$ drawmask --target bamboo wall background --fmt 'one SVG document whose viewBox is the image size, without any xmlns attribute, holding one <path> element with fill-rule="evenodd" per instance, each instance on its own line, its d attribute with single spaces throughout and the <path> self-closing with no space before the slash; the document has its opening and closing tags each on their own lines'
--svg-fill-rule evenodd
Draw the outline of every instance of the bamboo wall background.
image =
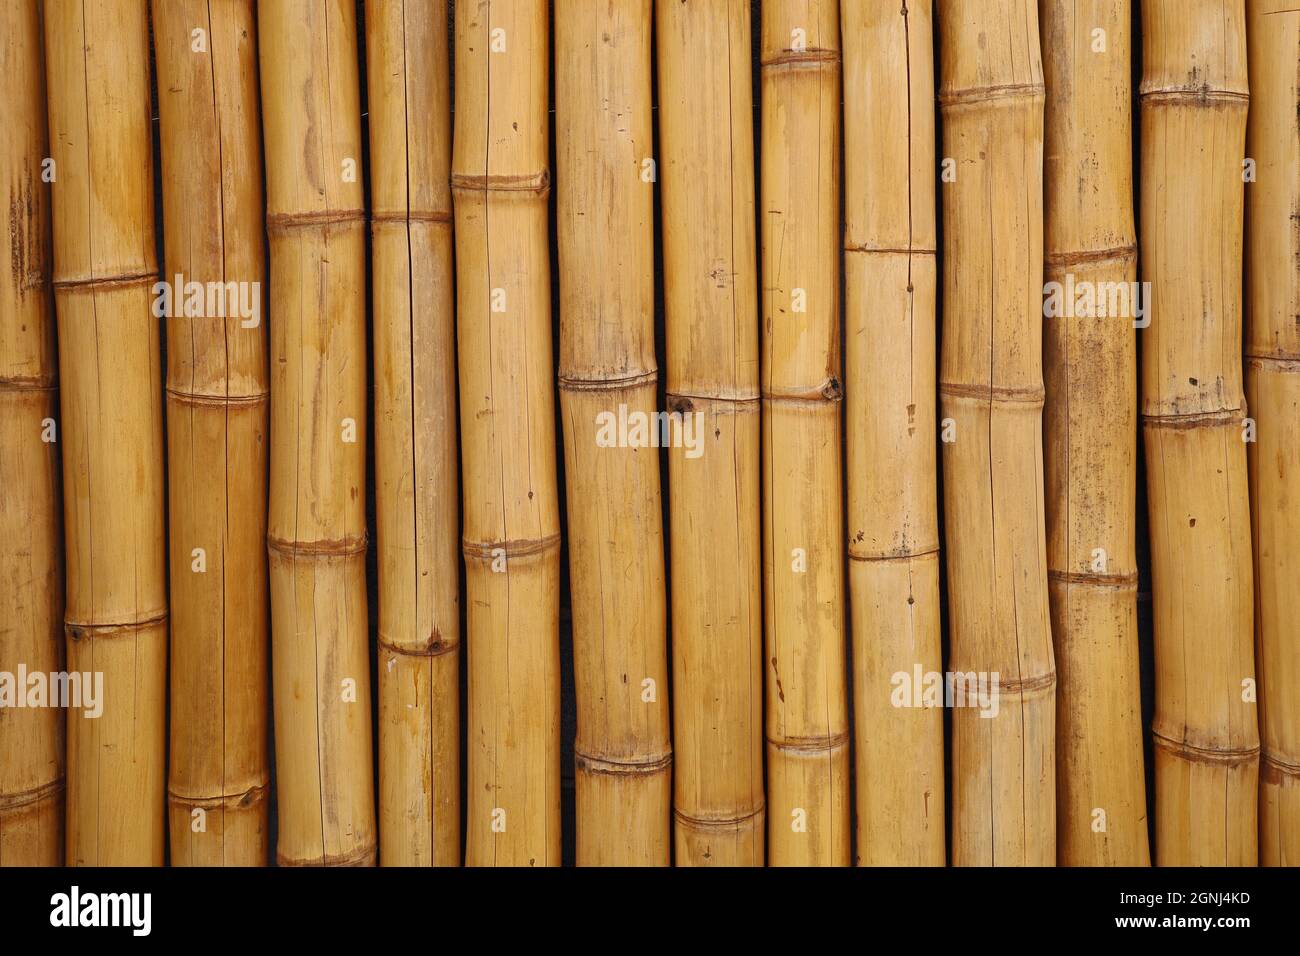
<svg viewBox="0 0 1300 956">
<path fill-rule="evenodd" d="M 490 0 L 322 0 L 13 0 L 0 20 L 11 259 L 0 292 L 0 706 L 15 672 L 103 671 L 103 711 L 0 707 L 0 865 L 560 865 L 1300 864 L 1300 232 L 1300 11 L 1282 0 Z M 1151 281 L 1150 322 L 1043 314 L 1044 282 Z M 897 706 L 895 676 L 946 670 L 1000 672 L 1000 709 Z M 259 324 L 207 313 L 156 317 L 157 287 L 178 272 L 193 280 L 258 284 Z M 599 446 L 599 414 L 681 413 L 677 448 Z M 687 453 L 697 411 L 701 455 Z"/>
</svg>

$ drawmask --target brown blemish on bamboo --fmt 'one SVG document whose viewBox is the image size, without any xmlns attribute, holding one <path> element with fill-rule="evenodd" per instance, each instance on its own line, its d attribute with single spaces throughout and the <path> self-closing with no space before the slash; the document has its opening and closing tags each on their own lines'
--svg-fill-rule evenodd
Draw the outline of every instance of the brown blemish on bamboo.
<svg viewBox="0 0 1300 956">
<path fill-rule="evenodd" d="M 159 329 L 147 280 L 156 281 L 147 3 L 143 0 L 55 0 L 44 5 L 51 159 L 58 173 L 53 193 L 56 295 L 59 339 L 67 576 L 66 618 L 71 623 L 66 669 L 101 674 L 108 698 L 98 719 L 76 709 L 68 713 L 67 860 L 68 865 L 161 865 L 164 860 L 167 623 L 164 460 Z"/>
<path fill-rule="evenodd" d="M 1042 453 L 1043 85 L 1036 0 L 940 0 L 941 106 L 946 152 L 955 160 L 957 180 L 944 185 L 944 322 L 940 396 L 943 416 L 954 419 L 956 441 L 942 442 L 951 637 L 950 671 L 1000 674 L 998 715 L 987 719 L 976 708 L 955 708 L 952 714 L 952 859 L 955 865 L 1052 865 L 1056 862 L 1054 666 L 1048 598 Z"/>
<path fill-rule="evenodd" d="M 1300 446 L 1300 121 L 1300 7 L 1292 0 L 1249 0 L 1247 24 L 1250 104 L 1246 153 L 1256 161 L 1256 180 L 1246 187 L 1247 205 L 1245 380 L 1249 409 L 1255 421 L 1256 441 L 1248 445 L 1255 580 L 1255 629 L 1261 751 L 1259 830 L 1259 863 L 1268 866 L 1300 866 L 1300 645 L 1296 623 L 1300 618 Z"/>
<path fill-rule="evenodd" d="M 1254 865 L 1257 858 L 1257 757 L 1256 703 L 1243 700 L 1243 681 L 1254 677 L 1250 528 L 1245 445 L 1242 440 L 1241 284 L 1242 174 L 1248 101 L 1243 0 L 1143 0 L 1141 251 L 1143 278 L 1152 282 L 1153 322 L 1143 333 L 1141 391 L 1148 484 L 1153 581 L 1156 678 L 1155 749 L 1155 852 L 1159 865 Z"/>
<path fill-rule="evenodd" d="M 931 3 L 906 0 L 891 4 L 867 0 L 840 0 L 843 53 L 845 230 L 843 240 L 846 301 L 847 535 L 853 662 L 857 865 L 943 865 L 946 856 L 944 801 L 929 799 L 944 790 L 944 723 L 938 708 L 896 708 L 891 705 L 891 675 L 921 665 L 925 672 L 941 671 L 936 433 L 936 272 L 934 71 Z"/>
<path fill-rule="evenodd" d="M 262 106 L 266 164 L 267 229 L 270 240 L 271 451 L 267 551 L 270 568 L 278 835 L 276 858 L 280 865 L 373 865 L 376 848 L 365 559 L 366 401 L 365 244 L 355 6 L 347 0 L 289 0 L 258 4 Z M 342 419 L 355 420 L 355 443 L 341 441 Z M 343 680 L 355 681 L 355 701 L 343 700 Z M 355 164 L 355 178 L 344 180 L 345 161 Z"/>
<path fill-rule="evenodd" d="M 40 4 L 33 0 L 7 3 L 0 13 L 0 73 L 10 85 L 0 102 L 0 206 L 9 212 L 10 267 L 0 279 L 0 498 L 0 668 L 11 671 L 24 663 L 30 672 L 58 672 L 64 669 L 63 606 L 63 564 L 58 445 L 41 441 L 45 420 L 58 420 L 57 363 L 50 286 L 50 191 L 41 180 L 41 165 L 48 152 Z M 59 708 L 0 708 L 0 866 L 57 866 L 64 861 L 65 715 Z"/>
<path fill-rule="evenodd" d="M 450 60 L 445 6 L 437 3 L 384 0 L 366 7 L 366 36 L 370 133 L 375 409 L 375 456 L 379 617 L 379 844 L 382 865 L 455 866 L 461 863 L 460 794 L 459 485 L 457 443 L 455 310 L 451 178 Z"/>
<path fill-rule="evenodd" d="M 1060 675 L 1056 714 L 1057 858 L 1061 865 L 1149 865 L 1139 679 L 1135 510 L 1136 506 L 1137 360 L 1133 316 L 1054 316 L 1045 319 L 1046 404 L 1044 421 L 1048 572 L 1055 656 Z M 1056 53 L 1046 58 L 1045 271 L 1051 281 L 1075 275 L 1084 282 L 1131 283 L 1138 277 L 1132 199 L 1131 4 L 1126 0 L 1049 0 L 1040 5 L 1043 48 Z M 1095 30 L 1105 32 L 1105 53 L 1093 49 Z M 1096 548 L 1105 549 L 1105 570 L 1094 570 Z M 1098 829 L 1097 809 L 1105 812 L 1104 825 Z"/>
</svg>

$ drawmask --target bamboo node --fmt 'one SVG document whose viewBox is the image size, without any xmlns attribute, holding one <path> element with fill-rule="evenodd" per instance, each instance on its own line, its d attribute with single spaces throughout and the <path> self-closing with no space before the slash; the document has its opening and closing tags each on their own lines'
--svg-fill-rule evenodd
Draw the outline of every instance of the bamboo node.
<svg viewBox="0 0 1300 956">
<path fill-rule="evenodd" d="M 343 557 L 364 554 L 367 548 L 367 534 L 363 531 L 360 535 L 350 536 L 339 539 L 323 539 L 315 541 L 295 541 L 279 538 L 271 535 L 267 535 L 267 547 L 270 552 L 293 558 L 316 556 Z"/>
<path fill-rule="evenodd" d="M 347 209 L 343 210 L 328 210 L 297 213 L 276 213 L 267 215 L 266 224 L 268 235 L 284 235 L 299 230 L 322 228 L 328 232 L 332 226 L 345 226 L 364 222 L 366 215 L 364 209 Z"/>
<path fill-rule="evenodd" d="M 1044 265 L 1046 269 L 1055 270 L 1074 265 L 1094 264 L 1124 263 L 1136 260 L 1138 251 L 1135 242 L 1126 245 L 1101 249 L 1049 252 L 1044 255 Z"/>
<path fill-rule="evenodd" d="M 264 802 L 268 794 L 269 787 L 267 783 L 263 783 L 238 793 L 206 797 L 187 796 L 169 788 L 168 793 L 169 804 L 177 808 L 233 811 L 250 807 Z"/>
<path fill-rule="evenodd" d="M 550 176 L 548 168 L 534 173 L 511 175 L 478 175 L 462 173 L 452 173 L 451 184 L 453 193 L 489 193 L 516 194 L 527 198 L 546 197 L 550 190 Z"/>
<path fill-rule="evenodd" d="M 952 382 L 940 382 L 940 394 L 947 397 L 980 399 L 992 404 L 1000 404 L 1023 405 L 1040 407 L 1044 404 L 1045 390 L 1042 385 L 1029 387 L 1013 386 L 1000 386 L 989 384 L 972 384 Z"/>
<path fill-rule="evenodd" d="M 366 867 L 375 865 L 377 856 L 377 844 L 372 841 L 346 854 L 330 855 L 323 854 L 318 857 L 302 859 L 290 859 L 277 851 L 276 858 L 277 865 L 283 867 Z"/>
<path fill-rule="evenodd" d="M 1042 82 L 1023 84 L 998 84 L 955 89 L 940 94 L 939 101 L 941 108 L 945 110 L 957 109 L 1001 100 L 1014 101 L 1041 101 L 1045 99 L 1045 87 Z"/>
<path fill-rule="evenodd" d="M 129 273 L 103 277 L 85 277 L 57 279 L 52 283 L 55 292 L 92 292 L 104 289 L 133 287 L 139 285 L 152 285 L 159 281 L 159 274 L 156 269 L 152 271 Z"/>
<path fill-rule="evenodd" d="M 21 392 L 25 391 L 36 392 L 44 392 L 57 391 L 57 382 L 52 374 L 45 376 L 0 376 L 0 391 Z"/>
<path fill-rule="evenodd" d="M 1300 779 L 1300 764 L 1287 761 L 1268 751 L 1261 751 L 1261 777 L 1265 782 L 1280 783 L 1284 777 Z"/>
<path fill-rule="evenodd" d="M 579 771 L 591 774 L 619 776 L 650 776 L 666 772 L 672 767 L 673 755 L 671 749 L 661 754 L 635 758 L 619 759 L 603 757 L 584 752 L 575 745 L 575 768 Z"/>
<path fill-rule="evenodd" d="M 1137 572 L 1116 573 L 1088 572 L 1048 569 L 1049 581 L 1060 584 L 1089 586 L 1100 588 L 1136 591 L 1139 580 Z"/>
<path fill-rule="evenodd" d="M 1143 413 L 1143 422 L 1147 428 L 1166 430 L 1185 430 L 1198 428 L 1204 426 L 1237 426 L 1244 420 L 1244 412 L 1240 407 L 1210 411 L 1183 413 Z"/>
<path fill-rule="evenodd" d="M 1149 87 L 1143 83 L 1139 94 L 1142 104 L 1155 106 L 1170 105 L 1203 105 L 1214 104 L 1238 106 L 1248 108 L 1250 96 L 1248 92 L 1210 88 L 1206 86 L 1198 88 L 1180 87 Z"/>
<path fill-rule="evenodd" d="M 102 621 L 96 622 L 65 619 L 65 631 L 68 638 L 74 641 L 79 641 L 87 638 L 100 639 L 129 634 L 150 629 L 166 623 L 168 616 L 165 609 L 147 617 L 130 621 Z"/>
<path fill-rule="evenodd" d="M 266 403 L 269 399 L 269 392 L 265 391 L 253 392 L 245 394 L 222 394 L 191 391 L 169 385 L 166 388 L 167 396 L 178 404 L 192 406 L 214 406 L 219 407 L 242 406 L 254 406 Z"/>
<path fill-rule="evenodd" d="M 65 790 L 65 779 L 61 777 L 53 781 L 30 789 L 6 793 L 0 793 L 0 813 L 43 802 L 56 796 Z"/>
<path fill-rule="evenodd" d="M 742 813 L 722 816 L 700 816 L 688 814 L 674 807 L 673 814 L 676 821 L 680 824 L 688 828 L 713 830 L 738 828 L 743 824 L 763 814 L 765 809 L 765 802 L 760 799 L 754 809 Z"/>
<path fill-rule="evenodd" d="M 761 69 L 780 69 L 785 68 L 801 70 L 819 70 L 825 66 L 834 71 L 839 71 L 841 58 L 839 50 L 824 48 L 808 48 L 801 50 L 784 49 L 761 60 Z"/>
<path fill-rule="evenodd" d="M 854 243 L 846 240 L 843 247 L 845 252 L 869 255 L 902 256 L 919 256 L 936 257 L 937 249 L 922 247 L 888 246 L 874 246 L 864 243 Z"/>
<path fill-rule="evenodd" d="M 460 640 L 444 640 L 437 631 L 421 644 L 401 643 L 380 632 L 377 639 L 378 648 L 382 651 L 403 656 L 431 658 L 445 655 L 458 650 L 460 646 Z"/>
<path fill-rule="evenodd" d="M 1183 740 L 1177 740 L 1152 727 L 1153 745 L 1185 762 L 1229 766 L 1235 766 L 1252 764 L 1258 761 L 1261 749 L 1259 745 L 1240 748 L 1208 748 L 1195 745 Z"/>
<path fill-rule="evenodd" d="M 397 210 L 373 210 L 370 217 L 372 228 L 376 225 L 387 224 L 397 224 L 402 225 L 417 222 L 437 223 L 450 225 L 452 221 L 452 215 L 449 211 L 437 210 L 422 210 L 401 209 Z"/>
<path fill-rule="evenodd" d="M 466 539 L 461 540 L 464 557 L 482 560 L 493 560 L 504 556 L 507 560 L 519 557 L 544 553 L 559 548 L 561 537 L 558 532 L 541 538 L 477 542 Z"/>
<path fill-rule="evenodd" d="M 941 552 L 938 544 L 913 549 L 895 550 L 884 552 L 873 552 L 854 549 L 852 540 L 850 540 L 848 550 L 849 560 L 861 562 L 904 562 L 929 556 L 936 556 Z"/>
<path fill-rule="evenodd" d="M 846 730 L 841 732 L 824 736 L 790 737 L 766 736 L 766 742 L 772 748 L 783 753 L 804 754 L 808 755 L 830 753 L 848 746 L 849 734 Z"/>
<path fill-rule="evenodd" d="M 558 384 L 561 391 L 578 392 L 597 392 L 630 390 L 644 385 L 658 383 L 658 369 L 650 369 L 607 378 L 583 378 L 562 374 L 558 376 Z"/>
</svg>

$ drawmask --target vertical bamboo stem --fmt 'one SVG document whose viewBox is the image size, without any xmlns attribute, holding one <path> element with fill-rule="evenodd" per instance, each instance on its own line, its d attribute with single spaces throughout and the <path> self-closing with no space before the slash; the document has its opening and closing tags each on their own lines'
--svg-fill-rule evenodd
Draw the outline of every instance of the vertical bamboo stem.
<svg viewBox="0 0 1300 956">
<path fill-rule="evenodd" d="M 1152 283 L 1152 320 L 1142 347 L 1142 392 L 1153 574 L 1156 677 L 1155 749 L 1157 862 L 1161 865 L 1254 865 L 1257 857 L 1258 739 L 1254 699 L 1246 692 L 1253 680 L 1252 585 L 1246 455 L 1243 434 L 1241 307 L 1242 177 L 1248 98 L 1243 0 L 1143 0 L 1141 247 L 1144 277 Z"/>
<path fill-rule="evenodd" d="M 10 265 L 0 280 L 0 583 L 0 664 L 15 693 L 26 693 L 26 681 L 19 681 L 17 671 L 46 674 L 63 671 L 63 570 L 57 450 L 54 431 L 58 399 L 54 325 L 50 297 L 49 191 L 41 175 L 48 148 L 40 4 L 37 0 L 6 3 L 0 14 L 0 73 L 12 85 L 0 102 L 0 127 L 5 133 L 0 152 L 0 197 L 10 222 Z M 65 713 L 58 707 L 14 707 L 0 707 L 0 866 L 57 866 L 63 862 L 65 758 Z"/>
<path fill-rule="evenodd" d="M 365 568 L 365 257 L 355 5 L 349 0 L 281 0 L 259 4 L 259 34 L 267 182 L 267 217 L 271 266 L 271 468 L 268 534 L 271 590 L 279 865 L 373 865 L 376 855 Z"/>
<path fill-rule="evenodd" d="M 849 751 L 845 674 L 843 517 L 841 504 L 839 298 L 840 69 L 838 0 L 773 0 L 762 7 L 762 207 L 763 307 L 762 424 L 767 713 L 766 718 L 770 861 L 772 865 L 846 865 L 850 862 Z"/>
<path fill-rule="evenodd" d="M 936 472 L 936 251 L 933 27 L 931 3 L 912 0 L 895 5 L 868 0 L 842 0 L 845 136 L 845 253 L 848 447 L 849 569 L 853 633 L 857 862 L 866 865 L 944 865 L 945 859 L 943 710 L 911 700 L 896 704 L 897 675 L 932 674 L 942 671 L 939 599 L 939 551 Z"/>
<path fill-rule="evenodd" d="M 669 411 L 680 414 L 680 438 L 669 451 L 671 522 L 676 858 L 678 865 L 764 865 L 762 679 L 760 439 L 749 4 L 742 0 L 657 5 L 658 78 Z"/>
<path fill-rule="evenodd" d="M 1056 659 L 1060 674 L 1057 704 L 1058 862 L 1065 865 L 1149 865 L 1139 677 L 1135 532 L 1136 486 L 1136 364 L 1135 309 L 1111 313 L 1107 300 L 1130 302 L 1137 269 L 1132 201 L 1130 7 L 1128 0 L 1041 0 L 1046 96 L 1046 194 L 1045 261 L 1049 296 L 1046 313 L 1046 488 L 1049 585 Z M 1123 288 L 1124 300 L 1105 291 Z M 1089 309 L 1085 295 L 1097 297 Z"/>
<path fill-rule="evenodd" d="M 1247 403 L 1256 424 L 1256 441 L 1248 445 L 1255 555 L 1257 665 L 1260 682 L 1261 790 L 1259 844 L 1261 865 L 1300 866 L 1300 635 L 1296 623 L 1300 618 L 1300 423 L 1300 211 L 1300 7 L 1289 0 L 1249 0 L 1247 24 L 1251 101 L 1246 154 L 1256 162 L 1256 180 L 1248 186 L 1246 380 Z"/>
<path fill-rule="evenodd" d="M 467 865 L 543 866 L 560 864 L 559 653 L 558 627 L 560 547 L 555 449 L 548 234 L 547 4 L 542 0 L 489 3 L 461 0 L 456 3 L 456 99 L 453 161 L 464 504 L 463 546 L 467 577 L 469 659 Z"/>
<path fill-rule="evenodd" d="M 266 865 L 268 843 L 268 799 L 266 512 L 267 372 L 262 300 L 265 261 L 255 15 L 250 0 L 153 0 L 162 146 L 164 234 L 171 306 L 167 324 L 167 379 L 172 631 L 169 808 L 171 858 L 174 865 Z M 207 283 L 220 283 L 221 297 L 206 295 Z M 204 286 L 194 300 L 188 283 Z"/>
<path fill-rule="evenodd" d="M 568 491 L 569 545 L 578 723 L 575 751 L 578 865 L 669 865 L 672 753 L 669 732 L 665 589 L 659 459 L 652 447 L 630 443 L 610 447 L 599 438 L 599 426 L 620 417 L 654 422 L 658 373 L 654 337 L 653 177 L 642 174 L 653 155 L 650 0 L 560 0 L 556 7 L 556 105 L 561 302 L 560 387 Z"/>
<path fill-rule="evenodd" d="M 152 288 L 157 279 L 150 124 L 150 75 L 146 0 L 49 0 L 44 10 L 53 188 L 56 300 L 58 316 L 65 507 L 67 669 L 102 678 L 102 713 L 96 717 L 74 707 L 68 714 L 67 862 L 71 865 L 161 865 L 164 860 L 164 786 L 167 627 L 161 375 L 158 326 L 151 312 Z"/>
<path fill-rule="evenodd" d="M 410 0 L 372 0 L 365 10 L 371 157 L 377 543 L 379 575 L 379 858 L 384 865 L 460 865 L 460 840 L 458 468 L 456 434 L 455 325 L 450 186 L 450 77 L 446 11 L 440 4 Z"/>
<path fill-rule="evenodd" d="M 957 865 L 1052 865 L 1055 861 L 1055 679 L 1047 596 L 1042 447 L 1042 228 L 1043 87 L 1035 0 L 940 0 L 941 105 L 951 181 L 945 184 L 945 310 L 940 378 L 951 633 L 950 671 L 986 682 L 994 707 L 956 706 L 953 712 L 953 862 Z"/>
</svg>

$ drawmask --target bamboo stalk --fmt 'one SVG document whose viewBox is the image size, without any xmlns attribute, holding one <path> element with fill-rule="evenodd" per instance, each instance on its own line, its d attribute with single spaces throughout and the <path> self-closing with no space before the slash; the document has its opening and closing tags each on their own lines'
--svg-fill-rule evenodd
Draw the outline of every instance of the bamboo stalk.
<svg viewBox="0 0 1300 956">
<path fill-rule="evenodd" d="M 467 865 L 560 865 L 560 691 L 559 636 L 560 545 L 555 450 L 548 238 L 547 4 L 542 0 L 489 4 L 460 0 L 456 3 L 456 97 L 453 159 L 464 504 L 463 549 L 466 563 L 469 655 Z"/>
<path fill-rule="evenodd" d="M 1300 107 L 1300 7 L 1283 0 L 1249 0 L 1247 27 L 1251 100 L 1246 152 L 1256 163 L 1256 180 L 1247 187 L 1247 259 L 1246 394 L 1256 426 L 1256 441 L 1248 445 L 1256 584 L 1255 606 L 1261 742 L 1260 864 L 1274 866 L 1300 866 L 1300 640 L 1296 629 L 1300 611 L 1300 475 L 1300 289 L 1300 125 L 1297 118 Z"/>
<path fill-rule="evenodd" d="M 767 700 L 766 722 L 770 864 L 775 865 L 846 865 L 850 862 L 849 749 L 845 672 L 843 515 L 841 505 L 840 414 L 840 271 L 839 267 L 840 69 L 838 0 L 773 0 L 762 7 L 762 221 L 764 606 Z"/>
<path fill-rule="evenodd" d="M 45 40 L 53 185 L 54 284 L 58 317 L 65 514 L 67 668 L 102 679 L 102 714 L 72 707 L 68 715 L 67 861 L 69 865 L 161 865 L 164 860 L 164 825 L 167 620 L 161 377 L 158 326 L 151 312 L 152 288 L 157 279 L 150 124 L 148 13 L 145 0 L 51 0 L 45 4 Z"/>
<path fill-rule="evenodd" d="M 459 641 L 458 468 L 456 437 L 455 328 L 450 179 L 450 71 L 445 10 L 438 3 L 372 0 L 365 11 L 371 156 L 377 542 L 379 577 L 379 858 L 384 865 L 460 865 Z"/>
<path fill-rule="evenodd" d="M 941 708 L 895 705 L 896 674 L 941 673 L 936 427 L 936 263 L 934 71 L 931 3 L 912 0 L 895 5 L 868 0 L 843 0 L 841 17 L 844 48 L 846 368 L 849 542 L 854 681 L 857 863 L 868 865 L 943 865 L 945 861 L 944 727 Z"/>
<path fill-rule="evenodd" d="M 561 322 L 559 377 L 568 490 L 569 546 L 578 727 L 575 746 L 577 865 L 669 865 L 672 755 L 669 727 L 665 589 L 659 456 L 646 444 L 609 447 L 600 440 L 600 425 L 621 413 L 654 422 L 658 374 L 654 338 L 653 178 L 641 175 L 653 153 L 650 0 L 560 0 L 555 9 L 556 105 Z"/>
<path fill-rule="evenodd" d="M 1041 0 L 1040 13 L 1046 77 L 1046 189 L 1045 260 L 1049 297 L 1046 307 L 1046 485 L 1048 561 L 1053 634 L 1060 679 L 1057 703 L 1057 861 L 1064 865 L 1149 865 L 1138 653 L 1136 531 L 1136 340 L 1132 307 L 1113 315 L 1106 305 L 1108 288 L 1133 289 L 1137 274 L 1132 199 L 1130 9 L 1128 0 Z M 1065 290 L 1078 290 L 1070 302 L 1060 302 Z M 1085 295 L 1098 295 L 1089 308 Z"/>
<path fill-rule="evenodd" d="M 265 333 L 261 304 L 265 260 L 254 8 L 250 0 L 153 0 L 153 15 L 162 146 L 165 262 L 171 298 L 167 329 L 167 403 L 172 631 L 169 802 L 171 860 L 174 865 L 266 865 L 268 845 L 268 677 L 266 553 L 267 379 Z M 221 298 L 206 295 L 207 283 L 221 283 Z M 201 300 L 190 294 L 202 285 Z"/>
<path fill-rule="evenodd" d="M 268 539 L 271 591 L 279 865 L 373 865 L 376 856 L 365 568 L 365 252 L 355 5 L 349 0 L 282 0 L 259 5 L 259 34 L 266 163 L 271 280 L 271 461 Z"/>
<path fill-rule="evenodd" d="M 764 865 L 762 680 L 760 439 L 749 4 L 742 0 L 704 3 L 664 3 L 657 5 L 657 24 L 668 410 L 680 414 L 678 439 L 669 450 L 672 592 L 676 860 L 679 865 Z"/>
<path fill-rule="evenodd" d="M 1142 5 L 1144 72 L 1141 90 L 1142 162 L 1140 237 L 1144 279 L 1150 280 L 1153 311 L 1142 352 L 1142 393 L 1153 575 L 1156 680 L 1155 747 L 1155 846 L 1159 865 L 1254 865 L 1257 859 L 1258 745 L 1255 704 L 1246 689 L 1253 683 L 1252 582 L 1241 360 L 1241 253 L 1244 141 L 1248 102 L 1243 0 L 1146 0 Z"/>
<path fill-rule="evenodd" d="M 1055 861 L 1055 679 L 1047 594 L 1041 425 L 1043 394 L 1041 354 L 1043 87 L 1035 0 L 940 0 L 942 129 L 953 181 L 945 183 L 944 224 L 944 321 L 940 379 L 951 636 L 950 671 L 984 680 L 990 706 L 955 706 L 952 717 L 952 861 L 957 865 L 1052 865 Z"/>
<path fill-rule="evenodd" d="M 45 675 L 63 670 L 63 570 L 57 447 L 54 426 L 57 415 L 57 361 L 50 291 L 49 192 L 41 174 L 48 147 L 40 4 L 37 0 L 7 3 L 0 13 L 0 72 L 12 86 L 0 102 L 0 129 L 6 131 L 0 153 L 0 200 L 10 216 L 10 268 L 0 280 L 0 583 L 0 668 L 15 695 L 28 690 L 16 671 Z M 0 711 L 0 866 L 60 866 L 64 854 L 65 714 L 58 706 L 18 707 L 10 700 Z"/>
</svg>

